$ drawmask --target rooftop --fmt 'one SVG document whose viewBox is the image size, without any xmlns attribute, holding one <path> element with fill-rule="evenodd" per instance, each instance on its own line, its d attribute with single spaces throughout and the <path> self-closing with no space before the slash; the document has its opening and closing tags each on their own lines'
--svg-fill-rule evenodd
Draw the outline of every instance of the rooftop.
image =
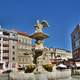
<svg viewBox="0 0 80 80">
<path fill-rule="evenodd" d="M 61 50 L 65 51 L 69 53 L 71 53 L 71 51 L 66 49 L 60 48 L 51 48 L 55 50 L 58 49 L 56 50 Z"/>
<path fill-rule="evenodd" d="M 30 36 L 25 32 L 16 32 L 19 34 L 25 36 Z"/>
</svg>

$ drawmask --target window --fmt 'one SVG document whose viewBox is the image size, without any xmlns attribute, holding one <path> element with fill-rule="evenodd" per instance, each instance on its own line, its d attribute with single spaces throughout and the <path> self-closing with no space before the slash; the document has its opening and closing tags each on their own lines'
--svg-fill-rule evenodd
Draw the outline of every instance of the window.
<svg viewBox="0 0 80 80">
<path fill-rule="evenodd" d="M 16 36 L 15 32 L 13 35 L 14 36 Z"/>
<path fill-rule="evenodd" d="M 22 60 L 24 63 L 24 58 Z"/>
<path fill-rule="evenodd" d="M 13 55 L 15 55 L 15 52 L 13 50 Z"/>
<path fill-rule="evenodd" d="M 3 59 L 9 59 L 9 57 L 5 56 L 4 55 Z"/>
<path fill-rule="evenodd" d="M 9 44 L 3 44 L 3 47 L 9 47 Z"/>
<path fill-rule="evenodd" d="M 12 68 L 14 68 L 16 64 L 14 62 L 12 65 Z"/>
<path fill-rule="evenodd" d="M 15 49 L 15 46 L 12 46 L 13 49 Z"/>
<path fill-rule="evenodd" d="M 3 32 L 3 35 L 9 36 L 10 34 L 7 32 Z"/>
<path fill-rule="evenodd" d="M 78 40 L 78 36 L 79 38 L 78 33 L 79 32 L 76 32 L 75 35 L 76 40 Z"/>
<path fill-rule="evenodd" d="M 12 60 L 15 60 L 15 57 L 13 57 Z"/>
<path fill-rule="evenodd" d="M 18 60 L 20 63 L 21 59 L 21 58 L 19 58 Z"/>
<path fill-rule="evenodd" d="M 3 41 L 9 41 L 9 39 L 7 38 L 3 38 Z"/>
<path fill-rule="evenodd" d="M 3 50 L 3 53 L 9 53 L 9 50 Z"/>
<path fill-rule="evenodd" d="M 7 61 L 5 65 L 6 67 L 7 69 L 9 64 Z"/>
<path fill-rule="evenodd" d="M 78 39 L 75 43 L 77 49 L 79 46 L 79 41 Z"/>
<path fill-rule="evenodd" d="M 20 40 L 22 44 L 24 42 L 25 41 L 21 38 Z"/>
<path fill-rule="evenodd" d="M 3 63 L 0 63 L 0 69 L 3 69 Z"/>
<path fill-rule="evenodd" d="M 79 30 L 78 34 L 79 40 L 80 38 L 80 32 Z"/>
<path fill-rule="evenodd" d="M 26 43 L 26 40 L 24 38 L 24 43 Z"/>
<path fill-rule="evenodd" d="M 25 44 L 27 44 L 27 39 L 25 39 Z"/>
</svg>

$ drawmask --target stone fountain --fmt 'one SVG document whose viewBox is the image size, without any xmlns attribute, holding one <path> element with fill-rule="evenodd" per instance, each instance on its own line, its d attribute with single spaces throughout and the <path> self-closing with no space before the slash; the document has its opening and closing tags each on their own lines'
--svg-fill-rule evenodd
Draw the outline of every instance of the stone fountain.
<svg viewBox="0 0 80 80">
<path fill-rule="evenodd" d="M 53 67 L 50 65 L 52 65 L 49 59 L 48 53 L 49 55 L 49 50 L 46 48 L 44 46 L 43 40 L 49 37 L 48 36 L 48 35 L 43 32 L 42 30 L 47 28 L 48 26 L 48 25 L 47 21 L 44 20 L 40 22 L 38 19 L 37 22 L 35 26 L 34 25 L 35 29 L 35 33 L 34 33 L 30 36 L 31 38 L 36 40 L 35 43 L 35 45 L 33 49 L 32 49 L 34 53 L 34 61 L 33 61 L 35 65 L 36 63 L 36 70 L 35 68 L 34 72 L 45 72 L 46 70 L 45 71 L 44 67 L 49 65 L 49 66 Z"/>
</svg>

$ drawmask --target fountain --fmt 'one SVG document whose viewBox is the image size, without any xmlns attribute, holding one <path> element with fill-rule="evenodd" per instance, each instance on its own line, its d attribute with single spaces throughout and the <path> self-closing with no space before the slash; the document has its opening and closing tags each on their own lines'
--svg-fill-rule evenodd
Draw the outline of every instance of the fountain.
<svg viewBox="0 0 80 80">
<path fill-rule="evenodd" d="M 43 20 L 42 22 L 39 22 L 39 20 L 37 20 L 37 24 L 33 27 L 35 27 L 35 33 L 30 36 L 31 38 L 37 40 L 35 42 L 35 46 L 33 50 L 34 50 L 34 61 L 33 61 L 35 65 L 36 63 L 36 70 L 35 68 L 34 72 L 41 72 L 52 71 L 52 65 L 48 57 L 49 50 L 45 48 L 44 49 L 43 40 L 49 37 L 48 36 L 48 35 L 42 32 L 44 31 L 42 31 L 43 29 L 48 27 L 48 25 L 47 21 Z M 49 67 L 50 69 L 51 70 L 48 69 Z"/>
<path fill-rule="evenodd" d="M 37 21 L 37 22 L 35 26 L 35 33 L 34 33 L 31 35 L 30 36 L 31 38 L 36 40 L 35 42 L 35 46 L 30 50 L 26 50 L 26 54 L 25 52 L 24 55 L 27 56 L 27 59 L 25 68 L 21 70 L 17 70 L 11 73 L 10 74 L 10 78 L 13 80 L 49 80 L 62 79 L 69 78 L 71 76 L 71 72 L 70 69 L 68 69 L 61 71 L 56 69 L 56 63 L 53 67 L 49 59 L 50 50 L 44 47 L 43 40 L 49 37 L 49 36 L 42 31 L 44 29 L 48 27 L 48 23 L 45 21 Z"/>
</svg>

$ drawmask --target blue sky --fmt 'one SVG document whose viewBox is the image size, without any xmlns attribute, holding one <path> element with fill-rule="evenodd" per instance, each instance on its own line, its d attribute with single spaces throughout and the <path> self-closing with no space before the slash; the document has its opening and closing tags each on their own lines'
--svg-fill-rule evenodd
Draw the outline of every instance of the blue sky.
<svg viewBox="0 0 80 80">
<path fill-rule="evenodd" d="M 50 25 L 48 29 L 45 30 L 46 33 L 50 35 L 49 39 L 45 40 L 45 45 L 49 47 L 54 47 L 67 49 L 71 50 L 71 33 L 73 30 L 76 24 L 80 23 L 80 0 L 0 0 L 0 23 L 4 28 L 11 29 L 17 29 L 17 30 L 26 32 L 30 34 L 34 32 L 34 28 L 33 26 L 36 22 L 37 19 L 41 20 L 45 20 L 44 19 L 48 21 L 49 25 Z"/>
</svg>

